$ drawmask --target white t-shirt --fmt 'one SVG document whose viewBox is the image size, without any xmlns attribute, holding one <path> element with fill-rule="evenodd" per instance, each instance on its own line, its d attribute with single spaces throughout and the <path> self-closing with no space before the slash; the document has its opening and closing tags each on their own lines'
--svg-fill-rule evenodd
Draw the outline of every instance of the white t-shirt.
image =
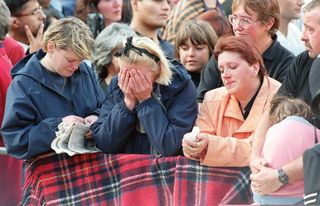
<svg viewBox="0 0 320 206">
<path fill-rule="evenodd" d="M 302 41 L 301 42 L 301 37 L 302 33 L 301 32 L 295 24 L 291 23 L 289 23 L 288 26 L 287 36 L 285 37 L 279 30 L 277 33 L 278 39 L 277 39 L 281 44 L 283 46 L 292 52 L 296 55 L 297 55 L 304 51 L 305 49 L 305 48 Z"/>
</svg>

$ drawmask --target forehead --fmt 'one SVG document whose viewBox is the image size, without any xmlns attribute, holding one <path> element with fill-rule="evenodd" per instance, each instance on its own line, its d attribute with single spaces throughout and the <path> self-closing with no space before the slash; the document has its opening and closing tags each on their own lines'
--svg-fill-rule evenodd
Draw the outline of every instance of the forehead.
<svg viewBox="0 0 320 206">
<path fill-rule="evenodd" d="M 59 53 L 66 58 L 71 61 L 71 60 L 74 61 L 81 61 L 81 60 L 77 54 L 70 48 L 66 48 L 68 49 L 57 49 L 58 54 Z"/>
<path fill-rule="evenodd" d="M 243 59 L 241 55 L 239 53 L 231 51 L 223 51 L 218 57 L 218 65 L 226 64 L 234 62 L 238 62 L 240 60 L 238 59 Z"/>
<path fill-rule="evenodd" d="M 258 16 L 257 13 L 258 12 L 256 12 L 251 9 L 247 7 L 246 8 L 241 4 L 235 8 L 232 12 L 232 14 L 239 16 L 253 17 L 257 17 Z"/>
<path fill-rule="evenodd" d="M 320 6 L 318 9 L 314 9 L 308 12 L 305 12 L 304 15 L 304 24 L 310 26 L 314 27 L 318 26 L 319 28 L 320 24 Z"/>
</svg>

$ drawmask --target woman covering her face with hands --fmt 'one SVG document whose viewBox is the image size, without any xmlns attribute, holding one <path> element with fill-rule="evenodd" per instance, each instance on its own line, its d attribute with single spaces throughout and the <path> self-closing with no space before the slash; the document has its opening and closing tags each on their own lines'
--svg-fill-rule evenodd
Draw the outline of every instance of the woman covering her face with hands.
<svg viewBox="0 0 320 206">
<path fill-rule="evenodd" d="M 183 135 L 191 130 L 197 113 L 196 90 L 190 78 L 181 64 L 175 61 L 169 62 L 158 45 L 150 39 L 145 37 L 129 37 L 126 42 L 124 48 L 116 53 L 119 58 L 120 71 L 117 77 L 112 80 L 109 89 L 109 94 L 103 105 L 98 121 L 91 126 L 93 130 L 93 137 L 97 143 L 98 148 L 107 153 L 159 154 L 163 156 L 169 156 L 181 154 L 181 142 Z"/>
<path fill-rule="evenodd" d="M 224 86 L 207 92 L 196 121 L 196 125 L 200 127 L 200 132 L 195 139 L 190 138 L 190 133 L 185 135 L 182 143 L 184 155 L 188 158 L 200 161 L 202 165 L 214 166 L 243 167 L 249 165 L 249 156 L 251 149 L 250 138 L 263 112 L 267 110 L 269 104 L 275 92 L 279 89 L 280 83 L 273 79 L 266 76 L 266 71 L 260 53 L 253 43 L 242 37 L 237 37 L 232 36 L 219 39 L 215 47 L 214 53 L 215 57 L 218 61 L 218 66 Z"/>
</svg>

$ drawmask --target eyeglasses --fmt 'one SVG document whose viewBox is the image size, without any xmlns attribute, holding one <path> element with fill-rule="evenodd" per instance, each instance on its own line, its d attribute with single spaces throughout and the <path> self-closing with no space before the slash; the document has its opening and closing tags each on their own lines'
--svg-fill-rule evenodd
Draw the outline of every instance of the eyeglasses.
<svg viewBox="0 0 320 206">
<path fill-rule="evenodd" d="M 36 8 L 29 13 L 28 14 L 24 14 L 12 15 L 18 17 L 27 16 L 36 15 L 43 14 L 42 6 L 38 6 L 40 7 Z"/>
<path fill-rule="evenodd" d="M 229 14 L 228 19 L 230 23 L 233 27 L 237 25 L 239 22 L 239 24 L 242 28 L 247 29 L 254 23 L 259 21 L 260 20 L 253 21 L 248 18 L 238 18 L 238 17 L 234 15 L 230 15 Z"/>
</svg>

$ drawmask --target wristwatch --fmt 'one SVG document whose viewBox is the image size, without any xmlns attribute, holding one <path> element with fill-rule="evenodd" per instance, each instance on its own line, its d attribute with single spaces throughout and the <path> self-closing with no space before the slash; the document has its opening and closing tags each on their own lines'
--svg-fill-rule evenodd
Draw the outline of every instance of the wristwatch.
<svg viewBox="0 0 320 206">
<path fill-rule="evenodd" d="M 278 170 L 278 178 L 280 182 L 284 185 L 288 184 L 289 180 L 289 178 L 287 174 L 286 174 L 282 168 L 281 168 L 279 169 Z"/>
</svg>

